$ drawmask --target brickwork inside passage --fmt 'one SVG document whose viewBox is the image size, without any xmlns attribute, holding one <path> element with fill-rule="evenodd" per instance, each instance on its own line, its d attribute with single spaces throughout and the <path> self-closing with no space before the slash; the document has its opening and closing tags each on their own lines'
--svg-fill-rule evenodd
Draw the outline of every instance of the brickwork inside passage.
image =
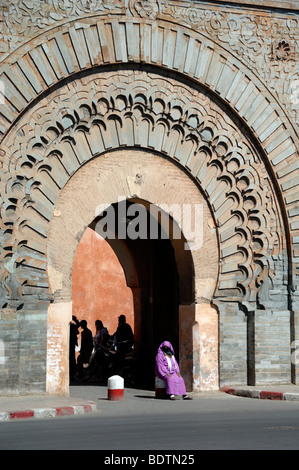
<svg viewBox="0 0 299 470">
<path fill-rule="evenodd" d="M 299 203 L 298 114 L 299 103 L 298 44 L 299 18 L 297 1 L 235 1 L 194 2 L 187 0 L 118 1 L 82 2 L 78 0 L 54 1 L 17 0 L 0 5 L 0 20 L 3 32 L 0 43 L 0 394 L 43 393 L 68 394 L 68 330 L 72 312 L 72 271 L 78 243 L 95 221 L 97 205 L 105 203 L 115 204 L 120 196 L 145 204 L 203 204 L 203 244 L 187 251 L 176 240 L 171 241 L 178 275 L 177 332 L 183 371 L 189 388 L 203 390 L 225 385 L 298 382 L 297 364 L 292 359 L 293 346 L 298 339 L 299 289 Z M 146 318 L 140 270 L 137 265 L 143 258 L 115 247 L 125 273 L 127 288 L 133 293 L 137 332 Z"/>
</svg>

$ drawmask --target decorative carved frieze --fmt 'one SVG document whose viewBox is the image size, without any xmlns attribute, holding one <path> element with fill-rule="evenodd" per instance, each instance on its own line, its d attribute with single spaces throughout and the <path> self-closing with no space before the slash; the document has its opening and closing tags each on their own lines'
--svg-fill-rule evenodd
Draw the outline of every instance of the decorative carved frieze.
<svg viewBox="0 0 299 470">
<path fill-rule="evenodd" d="M 45 0 L 41 9 L 39 0 L 12 0 L 6 3 L 2 1 L 2 15 L 0 15 L 0 59 L 5 60 L 7 56 L 26 43 L 54 28 L 77 21 L 84 22 L 93 17 L 122 15 L 135 16 L 147 20 L 156 20 L 160 19 L 184 25 L 210 38 L 226 51 L 244 61 L 272 91 L 295 123 L 299 124 L 297 92 L 299 88 L 296 84 L 299 79 L 298 55 L 299 51 L 299 12 L 289 12 L 262 10 L 256 10 L 252 8 L 221 7 L 209 2 L 202 6 L 199 2 L 171 0 L 122 0 Z"/>
</svg>

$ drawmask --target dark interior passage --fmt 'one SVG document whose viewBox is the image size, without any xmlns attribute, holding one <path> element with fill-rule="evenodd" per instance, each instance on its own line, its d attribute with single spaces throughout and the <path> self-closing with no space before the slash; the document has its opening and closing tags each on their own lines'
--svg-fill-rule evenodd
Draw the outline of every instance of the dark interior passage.
<svg viewBox="0 0 299 470">
<path fill-rule="evenodd" d="M 178 358 L 179 343 L 178 306 L 179 306 L 178 275 L 174 252 L 171 241 L 161 237 L 161 229 L 155 239 L 151 239 L 149 220 L 151 216 L 147 211 L 148 222 L 146 236 L 134 239 L 129 237 L 121 240 L 117 239 L 119 228 L 118 223 L 115 224 L 115 236 L 105 241 L 113 248 L 113 255 L 118 257 L 120 264 L 124 269 L 124 277 L 126 274 L 127 287 L 131 288 L 133 297 L 131 321 L 135 336 L 135 349 L 138 356 L 138 381 L 144 385 L 153 386 L 155 375 L 154 369 L 156 352 L 161 342 L 167 340 L 172 343 Z M 125 271 L 125 266 L 133 262 L 136 273 L 134 280 L 134 285 L 130 285 L 131 279 Z M 102 301 L 103 305 L 111 305 L 111 299 L 115 294 L 112 289 Z M 115 315 L 122 312 L 123 297 L 119 296 L 119 304 L 115 310 Z M 118 204 L 114 206 L 116 219 L 119 223 L 118 214 Z M 81 286 L 81 290 L 93 289 L 93 286 Z M 90 276 L 89 283 L 95 282 L 96 276 Z M 129 208 L 130 202 L 126 200 L 125 205 Z M 96 223 L 92 223 L 91 228 L 96 228 Z M 86 263 L 90 262 L 90 257 L 86 257 Z M 128 225 L 131 219 L 128 219 L 124 221 Z M 98 252 L 96 256 L 102 256 Z M 90 327 L 93 327 L 92 321 Z"/>
<path fill-rule="evenodd" d="M 157 350 L 162 341 L 168 340 L 173 344 L 178 358 L 179 343 L 178 306 L 179 306 L 178 275 L 174 252 L 171 241 L 164 238 L 160 226 L 156 238 L 152 239 L 150 231 L 151 216 L 148 211 L 147 230 L 146 239 L 138 238 L 134 240 L 127 238 L 125 242 L 134 260 L 137 272 L 140 291 L 140 311 L 134 313 L 140 317 L 135 319 L 140 322 L 140 335 L 135 337 L 136 344 L 140 357 L 140 380 L 146 384 L 153 384 L 155 357 Z"/>
</svg>

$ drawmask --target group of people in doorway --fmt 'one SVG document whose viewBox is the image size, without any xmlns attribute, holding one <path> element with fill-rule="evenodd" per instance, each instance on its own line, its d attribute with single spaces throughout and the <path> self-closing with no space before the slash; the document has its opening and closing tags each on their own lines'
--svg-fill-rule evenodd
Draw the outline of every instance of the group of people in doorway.
<svg viewBox="0 0 299 470">
<path fill-rule="evenodd" d="M 103 324 L 101 320 L 96 320 L 95 323 L 96 332 L 93 338 L 92 331 L 88 328 L 86 320 L 79 321 L 74 315 L 73 320 L 70 325 L 70 378 L 73 378 L 77 369 L 77 374 L 82 377 L 84 367 L 89 364 L 93 351 L 101 347 L 106 347 L 110 336 L 108 330 Z M 184 380 L 181 375 L 179 366 L 174 354 L 174 350 L 170 342 L 164 341 L 159 347 L 156 355 L 155 364 L 155 375 L 165 382 L 166 394 L 170 400 L 175 400 L 177 396 L 181 396 L 185 400 L 192 399 L 187 395 Z M 118 349 L 120 353 L 123 348 L 134 344 L 134 335 L 131 327 L 126 321 L 125 315 L 118 316 L 118 326 L 116 331 L 113 336 L 113 343 Z M 81 342 L 80 353 L 76 364 L 75 350 L 78 343 L 79 327 L 81 327 Z"/>
<path fill-rule="evenodd" d="M 101 320 L 95 320 L 95 326 L 96 332 L 93 337 L 91 330 L 87 326 L 87 321 L 83 320 L 79 321 L 74 315 L 70 324 L 70 350 L 69 354 L 70 360 L 70 380 L 72 380 L 74 376 L 82 377 L 85 366 L 87 368 L 90 362 L 93 352 L 95 352 L 102 347 L 107 347 L 110 336 L 108 331 Z M 124 348 L 132 347 L 134 343 L 134 335 L 131 326 L 126 321 L 126 316 L 121 314 L 118 318 L 118 325 L 117 329 L 113 335 L 113 346 L 121 353 Z M 81 342 L 79 354 L 77 361 L 76 360 L 76 347 L 78 347 L 78 342 L 79 328 L 81 328 Z"/>
</svg>

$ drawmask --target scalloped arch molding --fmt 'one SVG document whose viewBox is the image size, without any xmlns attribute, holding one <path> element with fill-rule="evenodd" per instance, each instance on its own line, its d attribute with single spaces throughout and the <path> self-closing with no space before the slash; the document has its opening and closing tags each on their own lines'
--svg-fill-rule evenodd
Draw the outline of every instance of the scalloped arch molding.
<svg viewBox="0 0 299 470">
<path fill-rule="evenodd" d="M 179 73 L 206 87 L 222 99 L 242 120 L 248 127 L 263 149 L 271 170 L 277 179 L 289 224 L 291 249 L 291 256 L 296 261 L 299 231 L 299 211 L 297 206 L 299 190 L 299 171 L 297 167 L 296 135 L 287 116 L 280 105 L 254 73 L 227 51 L 199 33 L 178 25 L 159 20 L 154 22 L 142 21 L 135 18 L 120 17 L 112 19 L 102 19 L 93 24 L 72 23 L 66 31 L 52 31 L 46 40 L 39 38 L 35 47 L 14 62 L 3 65 L 1 77 L 4 84 L 7 100 L 2 106 L 2 119 L 0 131 L 4 137 L 20 114 L 26 111 L 29 105 L 46 91 L 65 78 L 94 67 L 126 63 L 149 64 Z M 295 277 L 297 265 L 295 261 L 293 273 Z"/>
<path fill-rule="evenodd" d="M 34 274 L 25 273 L 46 252 L 48 228 L 59 193 L 72 175 L 86 162 L 98 155 L 113 149 L 134 147 L 147 149 L 165 155 L 185 169 L 200 186 L 209 201 L 218 228 L 221 263 L 218 286 L 212 298 L 239 301 L 250 310 L 254 310 L 258 302 L 266 307 L 273 302 L 272 293 L 279 289 L 279 301 L 274 292 L 275 303 L 285 305 L 287 292 L 282 279 L 278 280 L 275 267 L 281 265 L 279 271 L 287 271 L 287 249 L 283 235 L 284 231 L 281 212 L 269 174 L 258 152 L 230 117 L 209 96 L 204 90 L 194 90 L 172 79 L 152 73 L 126 70 L 122 72 L 103 72 L 75 80 L 47 96 L 32 108 L 29 123 L 26 115 L 19 120 L 11 144 L 8 148 L 10 170 L 14 169 L 13 173 L 5 171 L 1 179 L 5 188 L 3 192 L 2 219 L 5 226 L 10 226 L 13 212 L 18 214 L 12 238 L 6 228 L 4 248 L 4 264 L 8 272 L 12 257 L 5 253 L 6 246 L 13 247 L 14 262 L 19 264 L 20 287 L 14 286 L 14 294 L 41 295 L 45 287 L 44 273 L 40 271 L 40 279 Z M 23 256 L 26 260 L 25 267 L 21 261 Z M 31 250 L 31 258 L 27 252 L 29 245 Z"/>
<path fill-rule="evenodd" d="M 251 311 L 260 308 L 287 312 L 291 302 L 296 310 L 296 297 L 291 290 L 297 287 L 299 231 L 299 180 L 295 133 L 282 108 L 254 73 L 232 55 L 209 39 L 191 29 L 161 20 L 154 21 L 118 16 L 85 23 L 76 22 L 36 39 L 31 48 L 2 66 L 2 77 L 5 87 L 5 102 L 2 106 L 0 130 L 2 135 L 1 154 L 1 307 L 22 308 L 34 300 L 42 312 L 49 300 L 47 292 L 46 255 L 48 226 L 61 190 L 70 178 L 84 163 L 102 153 L 116 149 L 130 147 L 143 148 L 165 156 L 183 168 L 201 189 L 210 205 L 217 226 L 220 263 L 218 284 L 212 298 L 218 302 L 222 330 L 228 332 L 228 322 L 221 319 L 225 310 L 235 315 L 235 322 L 240 321 L 239 303 Z M 239 370 L 245 377 L 248 352 L 242 339 Z M 226 365 L 225 345 L 219 362 Z M 290 364 L 284 367 L 289 374 Z"/>
</svg>

